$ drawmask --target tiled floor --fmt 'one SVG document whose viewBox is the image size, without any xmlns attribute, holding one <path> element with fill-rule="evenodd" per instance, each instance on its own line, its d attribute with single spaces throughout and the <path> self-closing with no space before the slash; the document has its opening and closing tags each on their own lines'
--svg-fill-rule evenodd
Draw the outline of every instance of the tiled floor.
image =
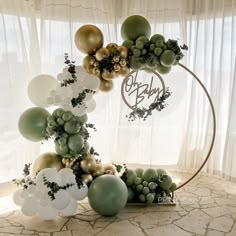
<svg viewBox="0 0 236 236">
<path fill-rule="evenodd" d="M 193 235 L 224 236 L 236 236 L 236 183 L 227 182 L 213 177 L 199 176 L 185 187 L 176 192 L 176 206 L 128 206 L 124 209 L 116 216 L 108 218 L 103 217 L 97 214 L 91 209 L 86 201 L 79 204 L 77 215 L 69 218 L 65 218 L 57 217 L 55 221 L 43 221 L 36 217 L 30 218 L 22 215 L 18 210 L 14 210 L 10 196 L 6 194 L 0 200 L 0 236 L 24 235 L 59 236 L 61 235 L 66 236 L 76 235 L 81 236 L 143 236 L 147 235 L 154 236 L 188 236 Z M 12 187 L 8 188 L 12 191 Z"/>
</svg>

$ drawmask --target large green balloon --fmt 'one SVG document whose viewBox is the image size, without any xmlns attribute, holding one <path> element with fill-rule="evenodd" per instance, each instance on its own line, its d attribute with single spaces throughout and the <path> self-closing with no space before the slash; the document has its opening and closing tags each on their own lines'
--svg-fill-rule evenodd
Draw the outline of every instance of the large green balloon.
<svg viewBox="0 0 236 236">
<path fill-rule="evenodd" d="M 121 209 L 125 207 L 128 197 L 128 192 L 127 188 L 125 184 L 119 177 L 111 175 L 102 175 L 94 180 L 90 186 L 89 188 L 88 195 L 88 199 L 91 206 L 96 212 L 104 216 L 111 216 L 117 214 Z"/>
<path fill-rule="evenodd" d="M 33 107 L 23 112 L 19 119 L 18 123 L 18 127 L 20 132 L 23 137 L 31 141 L 40 141 L 44 139 L 45 138 L 47 123 L 47 117 L 51 115 L 50 114 L 46 109 L 38 107 Z"/>
<path fill-rule="evenodd" d="M 123 40 L 127 40 L 127 39 L 131 40 L 135 40 L 139 37 L 141 36 L 145 36 L 149 38 L 151 33 L 151 28 L 150 24 L 147 20 L 147 19 L 139 15 L 134 15 L 127 18 L 126 19 L 123 23 L 121 27 L 121 33 Z"/>
</svg>

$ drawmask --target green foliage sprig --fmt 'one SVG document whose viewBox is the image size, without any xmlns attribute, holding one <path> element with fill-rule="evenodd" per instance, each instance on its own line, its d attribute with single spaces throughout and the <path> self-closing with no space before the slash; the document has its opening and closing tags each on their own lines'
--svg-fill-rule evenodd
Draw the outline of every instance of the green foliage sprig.
<svg viewBox="0 0 236 236">
<path fill-rule="evenodd" d="M 165 103 L 167 98 L 169 98 L 171 95 L 171 91 L 170 93 L 169 88 L 167 88 L 164 94 L 158 98 L 156 102 L 151 103 L 148 108 L 137 108 L 134 110 L 128 115 L 125 116 L 128 117 L 128 121 L 135 121 L 138 117 L 138 119 L 142 119 L 145 121 L 148 117 L 152 115 L 152 111 L 155 110 L 161 111 L 162 110 L 168 105 Z"/>
<path fill-rule="evenodd" d="M 70 73 L 72 78 L 69 78 L 65 80 L 64 79 L 62 84 L 61 82 L 61 87 L 68 87 L 66 86 L 74 83 L 77 81 L 75 66 L 75 61 L 71 61 L 69 58 L 69 57 L 68 53 L 65 53 L 65 59 L 64 63 L 68 66 L 68 72 Z"/>
<path fill-rule="evenodd" d="M 43 176 L 43 181 L 45 186 L 51 190 L 49 191 L 48 192 L 49 197 L 50 195 L 51 200 L 54 200 L 55 199 L 55 195 L 58 191 L 63 189 L 64 190 L 65 190 L 75 185 L 73 184 L 75 183 L 68 183 L 65 185 L 61 186 L 59 185 L 55 182 L 51 182 L 45 177 L 47 176 Z"/>
</svg>

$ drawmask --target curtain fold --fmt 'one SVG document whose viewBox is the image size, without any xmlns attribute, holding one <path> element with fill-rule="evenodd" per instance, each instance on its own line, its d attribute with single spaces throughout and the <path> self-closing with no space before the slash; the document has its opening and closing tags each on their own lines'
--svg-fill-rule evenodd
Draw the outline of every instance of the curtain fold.
<svg viewBox="0 0 236 236">
<path fill-rule="evenodd" d="M 215 107 L 217 119 L 217 129 L 215 145 L 210 158 L 204 170 L 210 173 L 222 175 L 233 180 L 236 176 L 236 166 L 234 162 L 236 134 L 236 90 L 235 86 L 236 24 L 236 0 L 180 0 L 174 1 L 166 0 L 30 0 L 0 0 L 0 59 L 0 70 L 2 75 L 0 79 L 0 91 L 1 95 L 0 106 L 1 153 L 0 158 L 0 182 L 17 177 L 21 174 L 24 163 L 33 161 L 40 152 L 53 151 L 54 147 L 49 143 L 32 143 L 22 138 L 17 129 L 17 122 L 20 114 L 31 105 L 27 97 L 27 85 L 31 78 L 40 73 L 47 73 L 55 76 L 63 70 L 64 53 L 68 53 L 77 64 L 81 64 L 85 55 L 79 52 L 74 43 L 74 34 L 79 27 L 85 24 L 93 24 L 99 27 L 104 35 L 104 45 L 113 42 L 121 44 L 122 40 L 120 30 L 122 22 L 127 16 L 137 14 L 145 16 L 151 22 L 152 34 L 158 33 L 162 34 L 167 38 L 178 39 L 189 47 L 182 62 L 196 74 L 206 86 L 212 98 Z M 212 135 L 212 121 L 209 104 L 204 93 L 194 79 L 177 65 L 171 73 L 163 77 L 172 94 L 168 101 L 168 106 L 161 112 L 155 112 L 151 118 L 146 121 L 128 122 L 126 116 L 130 111 L 122 101 L 120 92 L 121 80 L 114 81 L 114 89 L 109 93 L 98 93 L 95 98 L 98 106 L 95 111 L 89 114 L 89 121 L 96 124 L 98 132 L 92 133 L 90 143 L 100 154 L 100 159 L 104 162 L 131 163 L 154 165 L 191 170 L 195 170 L 200 166 L 209 147 Z"/>
</svg>

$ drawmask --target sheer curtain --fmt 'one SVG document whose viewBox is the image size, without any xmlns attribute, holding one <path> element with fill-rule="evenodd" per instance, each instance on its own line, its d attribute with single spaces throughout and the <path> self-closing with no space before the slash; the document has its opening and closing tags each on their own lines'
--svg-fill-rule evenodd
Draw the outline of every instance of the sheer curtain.
<svg viewBox="0 0 236 236">
<path fill-rule="evenodd" d="M 232 179 L 236 176 L 235 154 L 236 112 L 235 63 L 236 47 L 236 13 L 234 0 L 192 0 L 188 1 L 154 0 L 99 0 L 95 1 L 89 0 L 11 0 L 7 1 L 1 0 L 0 4 L 1 14 L 0 25 L 1 49 L 1 101 L 0 105 L 1 129 L 1 152 L 0 180 L 4 181 L 20 175 L 25 162 L 33 161 L 40 152 L 53 151 L 53 147 L 48 142 L 42 145 L 29 142 L 21 138 L 17 130 L 17 121 L 20 115 L 24 110 L 32 105 L 27 99 L 27 84 L 32 77 L 39 73 L 48 73 L 55 76 L 63 70 L 64 53 L 68 53 L 80 65 L 84 56 L 74 45 L 74 34 L 79 27 L 84 24 L 94 24 L 102 30 L 105 40 L 104 45 L 113 42 L 121 44 L 120 27 L 123 20 L 129 15 L 138 14 L 145 16 L 151 22 L 152 34 L 157 33 L 163 34 L 167 38 L 179 39 L 190 47 L 186 53 L 183 63 L 195 72 L 206 86 L 213 99 L 217 115 L 217 129 L 216 142 L 210 160 L 207 164 L 205 171 L 222 175 Z M 129 122 L 125 116 L 130 111 L 123 102 L 120 93 L 121 79 L 115 81 L 113 90 L 109 93 L 100 93 L 96 95 L 97 108 L 94 112 L 89 114 L 89 121 L 96 124 L 98 131 L 92 135 L 90 143 L 100 153 L 100 157 L 103 162 L 135 163 L 193 170 L 199 167 L 208 148 L 212 132 L 212 121 L 207 100 L 203 92 L 190 75 L 177 66 L 169 75 L 163 77 L 172 94 L 168 102 L 168 106 L 161 112 L 154 113 L 152 117 L 145 122 L 141 121 Z"/>
</svg>

